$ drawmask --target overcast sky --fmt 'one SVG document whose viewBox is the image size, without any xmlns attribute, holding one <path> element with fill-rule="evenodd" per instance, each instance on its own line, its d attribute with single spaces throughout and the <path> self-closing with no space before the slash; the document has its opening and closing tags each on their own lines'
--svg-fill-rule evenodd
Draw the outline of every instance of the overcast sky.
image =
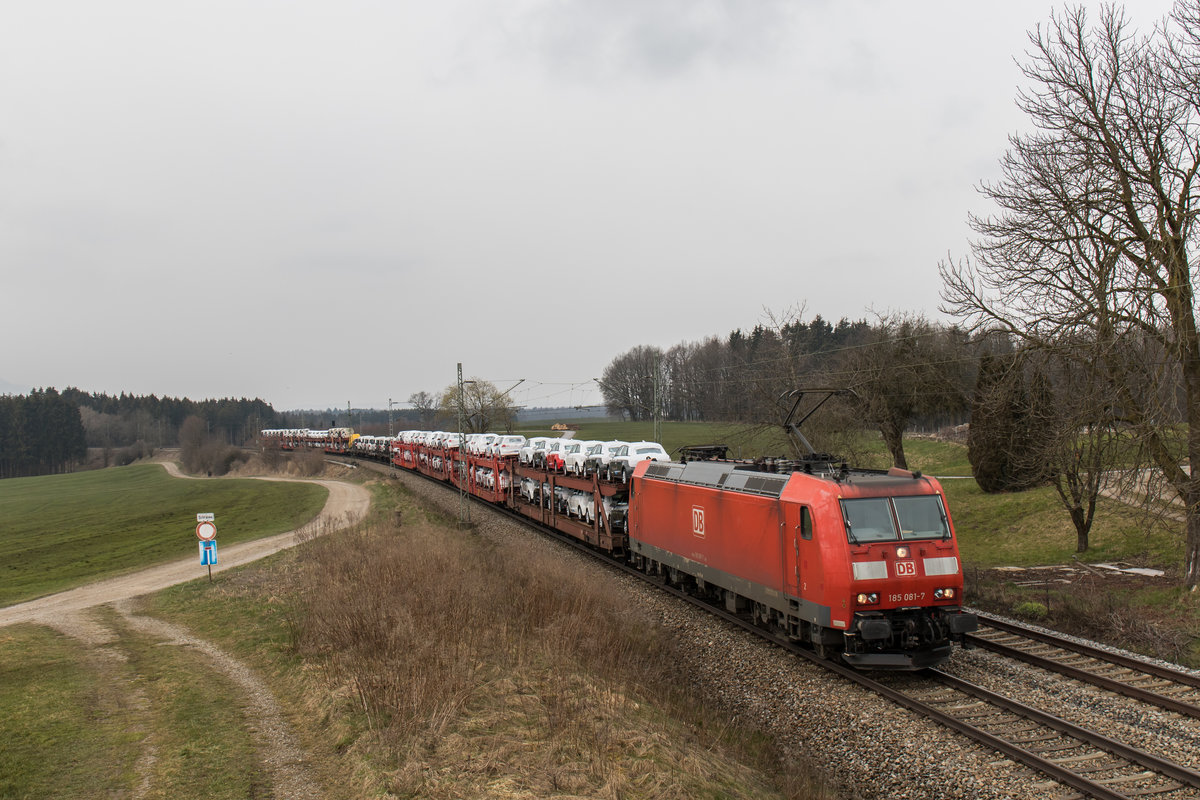
<svg viewBox="0 0 1200 800">
<path fill-rule="evenodd" d="M 877 311 L 938 312 L 938 260 L 967 254 L 967 213 L 988 211 L 975 187 L 994 176 L 1009 134 L 1026 127 L 1014 104 L 1027 32 L 1061 6 L 1040 0 L 997 2 L 786 2 L 770 0 L 202 0 L 12 0 L 0 10 L 0 393 L 46 386 L 192 397 L 259 396 L 277 408 L 376 407 L 451 384 L 460 360 L 468 377 L 491 379 L 527 406 L 597 402 L 593 380 L 615 356 L 640 343 L 664 347 L 763 323 L 769 313 L 858 319 Z M 1146 32 L 1171 9 L 1169 0 L 1126 3 L 1136 25 Z"/>
</svg>

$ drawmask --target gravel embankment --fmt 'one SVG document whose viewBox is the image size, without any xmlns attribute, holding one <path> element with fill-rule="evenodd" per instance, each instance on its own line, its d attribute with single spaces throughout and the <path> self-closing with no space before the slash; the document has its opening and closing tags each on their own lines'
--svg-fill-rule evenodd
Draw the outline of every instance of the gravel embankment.
<svg viewBox="0 0 1200 800">
<path fill-rule="evenodd" d="M 684 667 L 699 697 L 741 722 L 747 722 L 775 739 L 783 750 L 811 763 L 845 796 L 865 799 L 1002 798 L 1033 800 L 1063 796 L 1064 788 L 1029 770 L 822 670 L 633 578 L 622 575 L 512 521 L 475 506 L 471 515 L 480 534 L 500 543 L 518 536 L 606 575 L 646 618 L 660 623 L 676 636 Z M 956 648 L 948 672 L 1131 744 L 1200 768 L 1200 730 L 1196 722 L 978 650 L 966 651 Z M 454 515 L 458 494 L 414 476 L 400 476 L 414 493 Z"/>
</svg>

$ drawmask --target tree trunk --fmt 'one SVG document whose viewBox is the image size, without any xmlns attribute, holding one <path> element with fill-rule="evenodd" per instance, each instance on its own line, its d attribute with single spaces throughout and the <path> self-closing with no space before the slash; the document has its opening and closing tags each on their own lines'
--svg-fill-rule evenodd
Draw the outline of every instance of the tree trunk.
<svg viewBox="0 0 1200 800">
<path fill-rule="evenodd" d="M 1089 547 L 1089 543 L 1090 523 L 1081 507 L 1075 507 L 1070 510 L 1070 515 L 1076 529 L 1077 535 L 1077 542 L 1076 553 L 1083 553 L 1087 551 Z"/>
<path fill-rule="evenodd" d="M 908 469 L 903 444 L 903 430 L 891 420 L 880 421 L 879 428 L 885 443 L 893 459 L 893 466 L 902 469 Z"/>
<path fill-rule="evenodd" d="M 1196 486 L 1197 482 L 1194 478 L 1189 484 L 1189 490 L 1181 494 L 1186 506 L 1186 529 L 1184 549 L 1184 581 L 1185 585 L 1194 589 L 1200 582 L 1200 493 Z"/>
</svg>

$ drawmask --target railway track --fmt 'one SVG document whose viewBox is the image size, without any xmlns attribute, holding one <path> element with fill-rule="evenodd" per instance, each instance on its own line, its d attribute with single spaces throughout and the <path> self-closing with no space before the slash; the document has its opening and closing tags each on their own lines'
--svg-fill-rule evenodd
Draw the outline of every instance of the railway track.
<svg viewBox="0 0 1200 800">
<path fill-rule="evenodd" d="M 1134 797 L 1193 798 L 1200 789 L 1200 773 L 1179 764 L 1133 747 L 945 673 L 934 669 L 928 673 L 936 682 L 903 689 L 896 700 L 912 710 L 960 732 L 979 743 L 995 748 L 1010 758 L 1046 775 L 1052 781 L 1070 786 L 1086 797 L 1117 799 Z"/>
<path fill-rule="evenodd" d="M 1106 800 L 1141 797 L 1175 800 L 1200 797 L 1200 772 L 1147 751 L 1136 748 L 938 670 L 888 675 L 879 679 L 833 661 L 829 661 L 738 616 L 601 553 L 571 537 L 536 526 L 522 514 L 486 503 L 486 507 L 549 536 L 619 571 L 649 583 L 686 602 L 770 642 L 800 658 L 805 659 L 946 728 L 1043 776 L 1041 784 L 1034 780 L 1028 788 L 1044 794 L 1063 786 L 1062 797 L 1091 797 Z M 977 644 L 990 650 L 1006 646 L 1000 635 L 1013 635 L 995 628 L 999 634 Z"/>
<path fill-rule="evenodd" d="M 970 642 L 979 647 L 1146 703 L 1196 719 L 1200 719 L 1200 676 L 1133 658 L 1090 645 L 1000 619 L 991 615 L 977 612 L 981 623 L 980 631 L 967 637 Z"/>
</svg>

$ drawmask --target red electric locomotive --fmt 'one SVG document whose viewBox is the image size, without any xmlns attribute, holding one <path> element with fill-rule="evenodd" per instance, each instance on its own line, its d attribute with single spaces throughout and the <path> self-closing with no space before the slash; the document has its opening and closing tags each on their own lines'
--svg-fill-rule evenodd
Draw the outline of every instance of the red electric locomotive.
<svg viewBox="0 0 1200 800">
<path fill-rule="evenodd" d="M 630 555 L 635 564 L 720 601 L 731 611 L 746 612 L 796 640 L 810 642 L 821 656 L 839 656 L 853 666 L 872 669 L 918 669 L 943 663 L 950 655 L 952 641 L 977 628 L 977 617 L 961 610 L 963 579 L 956 540 L 939 482 L 906 470 L 879 471 L 851 469 L 827 460 L 809 459 L 769 465 L 711 461 L 683 463 L 641 463 L 631 481 L 628 528 Z"/>
</svg>

